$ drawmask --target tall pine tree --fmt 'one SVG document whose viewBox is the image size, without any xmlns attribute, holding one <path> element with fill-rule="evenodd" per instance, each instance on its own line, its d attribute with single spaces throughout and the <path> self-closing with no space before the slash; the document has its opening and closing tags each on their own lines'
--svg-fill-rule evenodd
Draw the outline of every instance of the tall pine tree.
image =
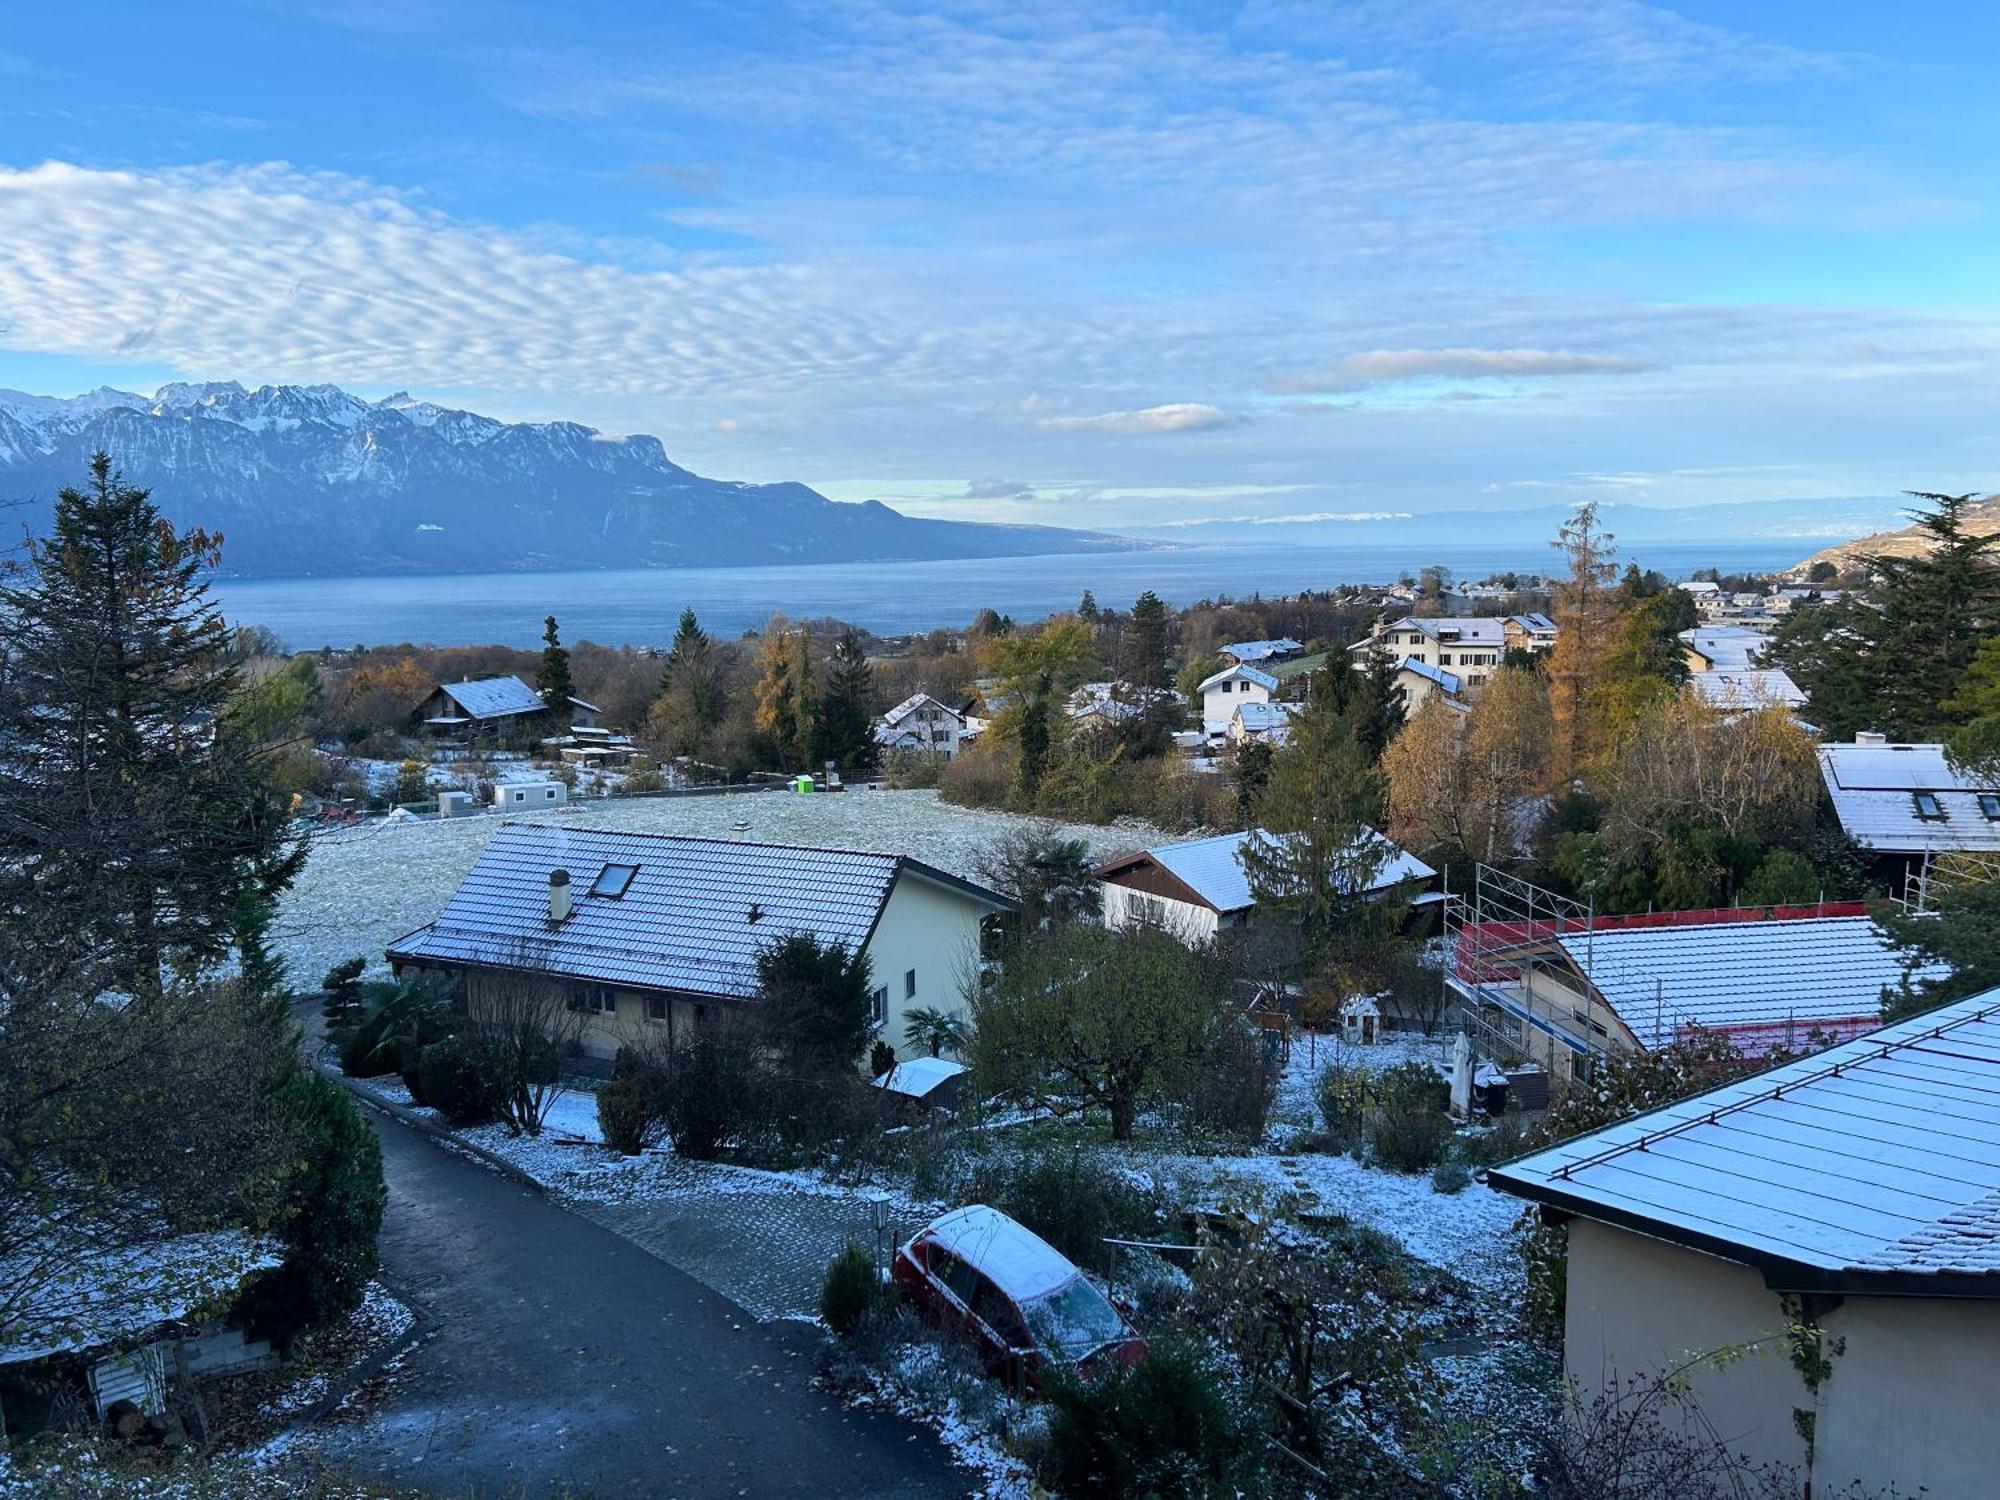
<svg viewBox="0 0 2000 1500">
<path fill-rule="evenodd" d="M 858 632 L 850 628 L 837 639 L 832 653 L 826 693 L 821 702 L 819 732 L 821 752 L 845 771 L 872 764 L 875 755 L 874 722 L 876 711 L 876 680 Z"/>
<path fill-rule="evenodd" d="M 653 727 L 671 755 L 700 755 L 727 712 L 727 696 L 722 663 L 713 639 L 703 630 L 692 607 L 684 607 L 662 670 L 660 693 L 649 713 Z"/>
<path fill-rule="evenodd" d="M 58 493 L 52 536 L 34 539 L 0 588 L 0 706 L 8 749 L 0 759 L 0 912 L 57 912 L 63 946 L 96 967 L 102 983 L 121 985 L 142 999 L 162 994 L 163 968 L 188 974 L 223 956 L 238 935 L 245 904 L 269 898 L 291 881 L 304 854 L 283 835 L 283 811 L 264 774 L 264 758 L 226 712 L 239 680 L 228 651 L 228 634 L 202 579 L 219 557 L 220 539 L 198 530 L 179 532 L 98 453 L 87 486 Z"/>
<path fill-rule="evenodd" d="M 551 719 L 566 725 L 571 717 L 576 689 L 572 678 L 569 651 L 560 644 L 557 618 L 552 615 L 545 618 L 544 647 L 535 677 L 534 687 Z"/>
</svg>

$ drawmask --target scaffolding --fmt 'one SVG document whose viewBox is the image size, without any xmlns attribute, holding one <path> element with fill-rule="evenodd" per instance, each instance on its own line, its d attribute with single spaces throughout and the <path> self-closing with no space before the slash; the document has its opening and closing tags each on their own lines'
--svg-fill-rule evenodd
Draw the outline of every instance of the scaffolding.
<svg viewBox="0 0 2000 1500">
<path fill-rule="evenodd" d="M 1579 1032 L 1544 999 L 1539 999 L 1531 975 L 1537 961 L 1530 948 L 1568 933 L 1583 933 L 1587 950 L 1597 923 L 1594 908 L 1483 863 L 1476 866 L 1470 891 L 1446 895 L 1444 921 L 1446 944 L 1445 984 L 1458 1000 L 1458 1021 L 1480 1053 L 1510 1068 L 1541 1066 L 1552 1078 L 1573 1073 L 1575 1059 L 1602 1057 L 1604 1044 Z"/>
<path fill-rule="evenodd" d="M 1922 915 L 1933 911 L 1939 893 L 1958 887 L 2000 880 L 2000 852 L 1965 850 L 1926 850 L 1921 859 L 1906 866 L 1902 892 L 1895 899 L 1909 915 Z"/>
</svg>

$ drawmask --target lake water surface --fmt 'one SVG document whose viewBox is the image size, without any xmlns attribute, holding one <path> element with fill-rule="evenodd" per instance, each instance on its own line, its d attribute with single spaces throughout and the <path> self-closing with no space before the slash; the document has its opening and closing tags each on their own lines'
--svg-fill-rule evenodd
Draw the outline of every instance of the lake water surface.
<svg viewBox="0 0 2000 1500">
<path fill-rule="evenodd" d="M 1454 547 L 1442 539 L 1421 549 L 1254 546 L 1181 547 L 1151 551 L 929 562 L 388 577 L 219 580 L 213 589 L 231 623 L 267 625 L 294 649 L 400 643 L 538 645 L 545 615 L 558 616 L 565 640 L 638 645 L 665 644 L 684 605 L 692 605 L 711 634 L 733 635 L 758 627 L 775 611 L 797 618 L 838 617 L 885 635 L 964 625 L 984 606 L 1026 621 L 1075 606 L 1087 587 L 1103 605 L 1125 607 L 1147 587 L 1175 606 L 1223 596 L 1281 595 L 1353 582 L 1390 582 L 1429 563 L 1443 563 L 1458 578 L 1550 570 L 1556 559 L 1545 543 Z M 1708 565 L 1731 571 L 1773 571 L 1790 566 L 1822 544 L 1780 539 L 1760 542 L 1633 544 L 1623 555 L 1675 578 Z"/>
</svg>

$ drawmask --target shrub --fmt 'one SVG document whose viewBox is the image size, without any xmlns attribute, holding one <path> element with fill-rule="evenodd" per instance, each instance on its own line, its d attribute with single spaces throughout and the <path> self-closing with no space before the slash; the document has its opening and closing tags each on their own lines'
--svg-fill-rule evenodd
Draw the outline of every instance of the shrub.
<svg viewBox="0 0 2000 1500">
<path fill-rule="evenodd" d="M 663 1083 L 662 1121 L 677 1154 L 696 1160 L 713 1160 L 751 1125 L 756 1094 L 756 1056 L 748 1040 L 724 1024 L 718 1035 L 701 1037 L 670 1054 Z"/>
<path fill-rule="evenodd" d="M 883 1077 L 897 1066 L 897 1057 L 894 1047 L 886 1041 L 879 1040 L 874 1043 L 870 1053 L 869 1067 L 871 1076 L 875 1078 Z"/>
<path fill-rule="evenodd" d="M 1321 1070 L 1316 1086 L 1316 1096 L 1331 1150 L 1344 1153 L 1356 1150 L 1363 1138 L 1373 1074 L 1364 1066 L 1334 1063 Z"/>
<path fill-rule="evenodd" d="M 1221 1394 L 1226 1380 L 1186 1346 L 1168 1343 L 1155 1346 L 1137 1367 L 1129 1371 L 1114 1365 L 1085 1380 L 1064 1369 L 1052 1370 L 1045 1384 L 1052 1414 L 1042 1479 L 1053 1489 L 1075 1500 L 1122 1500 L 1124 1496 L 1235 1496 L 1253 1476 L 1252 1428 Z"/>
<path fill-rule="evenodd" d="M 940 769 L 937 782 L 942 800 L 970 807 L 1008 806 L 1012 804 L 1016 774 L 1017 755 L 1011 746 L 977 743 L 948 761 Z"/>
<path fill-rule="evenodd" d="M 1124 1237 L 1152 1227 L 1155 1217 L 1147 1197 L 1136 1187 L 1075 1151 L 1049 1150 L 988 1163 L 975 1173 L 971 1196 L 1014 1217 L 1079 1265 L 1102 1267 L 1107 1260 L 1105 1237 Z"/>
<path fill-rule="evenodd" d="M 1189 1122 L 1251 1141 L 1260 1140 L 1267 1129 L 1282 1066 L 1273 1038 L 1243 1026 L 1226 1027 L 1191 1076 L 1187 1104 Z"/>
<path fill-rule="evenodd" d="M 626 1156 L 635 1156 L 657 1141 L 663 1126 L 660 1091 L 656 1083 L 639 1076 L 615 1076 L 598 1089 L 595 1101 L 600 1132 L 606 1145 Z"/>
<path fill-rule="evenodd" d="M 366 965 L 366 957 L 356 956 L 331 967 L 322 980 L 323 999 L 322 1016 L 329 1036 L 356 1026 L 362 1019 L 365 1010 L 360 976 Z"/>
<path fill-rule="evenodd" d="M 407 1083 L 415 1075 L 422 1047 L 451 1033 L 453 1018 L 441 984 L 434 975 L 362 987 L 367 1006 L 362 1019 L 340 1044 L 340 1066 L 349 1077 L 373 1077 L 402 1072 Z"/>
<path fill-rule="evenodd" d="M 1397 1172 L 1416 1173 L 1428 1171 L 1444 1160 L 1454 1134 L 1454 1124 L 1444 1110 L 1406 1103 L 1378 1108 L 1370 1118 L 1369 1142 L 1376 1162 Z"/>
<path fill-rule="evenodd" d="M 386 1201 L 379 1143 L 346 1090 L 316 1072 L 299 1067 L 275 1088 L 276 1115 L 291 1138 L 294 1169 L 285 1186 L 278 1233 L 286 1252 L 281 1266 L 254 1282 L 238 1313 L 254 1335 L 286 1343 L 294 1334 L 356 1308 L 378 1267 L 377 1240 Z"/>
<path fill-rule="evenodd" d="M 479 1048 L 466 1037 L 452 1037 L 423 1047 L 418 1072 L 422 1087 L 421 1101 L 435 1109 L 455 1128 L 491 1123 L 497 1116 L 494 1084 Z"/>
<path fill-rule="evenodd" d="M 894 1288 L 883 1282 L 870 1255 L 858 1246 L 850 1243 L 829 1264 L 822 1286 L 820 1308 L 822 1319 L 841 1340 L 851 1340 L 869 1319 L 895 1304 Z"/>
<path fill-rule="evenodd" d="M 1431 1184 L 1434 1191 L 1446 1195 L 1455 1195 L 1465 1189 L 1471 1182 L 1471 1173 L 1465 1165 L 1451 1161 L 1441 1161 L 1431 1170 Z"/>
</svg>

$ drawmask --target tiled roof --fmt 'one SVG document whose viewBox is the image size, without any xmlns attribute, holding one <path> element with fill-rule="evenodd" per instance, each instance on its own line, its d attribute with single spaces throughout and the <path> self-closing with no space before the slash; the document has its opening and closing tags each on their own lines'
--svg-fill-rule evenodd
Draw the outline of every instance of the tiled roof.
<svg viewBox="0 0 2000 1500">
<path fill-rule="evenodd" d="M 1143 854 L 1171 873 L 1220 913 L 1249 909 L 1256 902 L 1239 855 L 1243 845 L 1252 835 L 1246 831 L 1157 846 Z M 1435 873 L 1430 867 L 1386 840 L 1390 854 L 1369 888 L 1382 889 L 1410 879 L 1430 879 Z"/>
<path fill-rule="evenodd" d="M 1489 1172 L 1489 1183 L 1508 1192 L 1761 1267 L 1774 1288 L 2000 1296 L 2000 1052 L 2000 989 L 1912 1018 L 1806 1059 L 1584 1136 Z"/>
<path fill-rule="evenodd" d="M 471 718 L 481 719 L 542 712 L 545 706 L 540 697 L 529 685 L 512 675 L 444 685 L 441 690 Z"/>
<path fill-rule="evenodd" d="M 1689 681 L 1708 702 L 1721 708 L 1750 710 L 1767 707 L 1795 708 L 1806 704 L 1808 695 L 1781 669 L 1734 668 L 1704 671 L 1691 674 Z"/>
<path fill-rule="evenodd" d="M 1222 654 L 1232 657 L 1239 662 L 1253 662 L 1304 651 L 1303 642 L 1287 638 L 1266 640 L 1232 643 L 1219 648 Z"/>
<path fill-rule="evenodd" d="M 1822 776 L 1843 829 L 1861 845 L 1886 853 L 1961 850 L 2000 852 L 2000 818 L 1988 813 L 2000 813 L 2000 784 L 1980 782 L 1959 772 L 1946 760 L 1941 744 L 1832 744 L 1820 746 Z M 1935 800 L 1936 816 L 1926 817 L 1916 794 L 1920 792 Z"/>
<path fill-rule="evenodd" d="M 1271 674 L 1250 666 L 1238 664 L 1224 669 L 1203 680 L 1196 691 L 1205 693 L 1219 683 L 1230 680 L 1244 680 L 1262 687 L 1267 691 L 1276 691 L 1279 686 L 1279 679 Z"/>
<path fill-rule="evenodd" d="M 1769 645 L 1770 637 L 1765 632 L 1734 626 L 1697 627 L 1679 632 L 1679 639 L 1711 663 L 1714 669 L 1741 671 L 1752 667 L 1754 659 Z"/>
<path fill-rule="evenodd" d="M 957 711 L 926 692 L 917 692 L 884 713 L 881 717 L 882 723 L 892 727 L 897 725 L 911 713 L 927 703 L 949 715 L 955 721 L 962 721 L 962 716 Z"/>
<path fill-rule="evenodd" d="M 508 824 L 498 832 L 435 921 L 391 945 L 390 958 L 525 968 L 583 980 L 722 997 L 744 997 L 754 992 L 756 954 L 776 937 L 800 931 L 856 949 L 865 945 L 899 875 L 910 872 L 960 891 L 992 910 L 1011 908 L 1011 900 L 901 856 L 533 824 Z M 559 868 L 571 875 L 572 915 L 557 928 L 547 921 L 549 875 Z M 592 893 L 607 864 L 637 867 L 621 896 Z"/>
<path fill-rule="evenodd" d="M 1879 1017 L 1882 991 L 1901 977 L 1901 960 L 1869 917 L 1861 916 L 1628 928 L 1568 934 L 1556 939 L 1566 955 L 1648 1049 L 1669 1044 L 1692 1027 L 1738 1033 L 1751 1050 L 1783 1040 L 1788 1031 L 1800 1041 L 1815 1025 L 1848 1032 L 1870 1029 Z"/>
</svg>

